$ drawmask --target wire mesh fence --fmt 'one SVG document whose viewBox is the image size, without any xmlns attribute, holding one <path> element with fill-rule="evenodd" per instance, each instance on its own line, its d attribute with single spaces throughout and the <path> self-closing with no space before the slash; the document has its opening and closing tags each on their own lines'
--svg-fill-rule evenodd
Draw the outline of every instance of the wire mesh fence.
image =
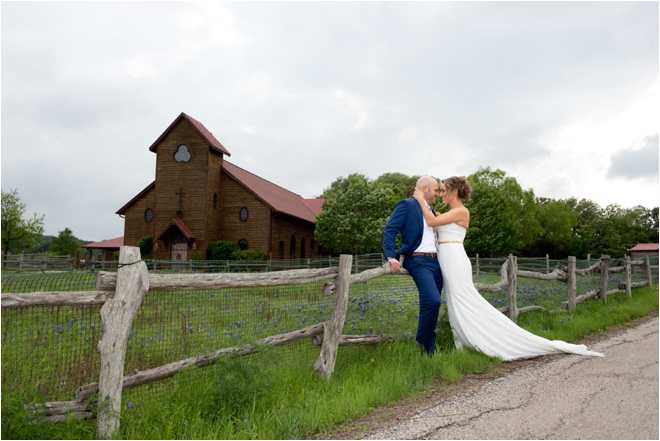
<svg viewBox="0 0 660 441">
<path fill-rule="evenodd" d="M 137 313 L 129 337 L 124 374 L 141 371 L 227 347 L 244 345 L 269 336 L 293 331 L 329 320 L 335 297 L 322 295 L 323 281 L 304 285 L 169 292 L 148 292 Z M 74 400 L 76 387 L 99 381 L 100 359 L 97 346 L 103 335 L 99 306 L 46 306 L 2 309 L 2 393 L 30 388 L 49 401 Z M 410 277 L 386 275 L 363 283 L 351 285 L 344 334 L 395 334 L 415 331 L 417 326 L 418 291 Z M 89 269 L 56 273 L 2 275 L 2 292 L 69 291 L 93 290 L 96 272 Z M 289 345 L 278 347 L 249 357 L 249 363 L 275 363 L 285 370 L 307 366 L 310 370 L 321 349 L 306 340 Z M 518 278 L 518 307 L 538 305 L 555 310 L 567 295 L 566 284 L 556 281 L 551 282 Z M 123 399 L 132 405 L 157 399 L 168 391 L 171 379 L 127 390 Z M 499 280 L 498 272 L 505 259 L 480 260 L 481 274 L 473 276 L 476 283 L 493 283 Z M 578 277 L 578 296 L 598 287 L 599 279 L 597 275 Z M 506 306 L 506 290 L 483 295 L 495 307 Z M 518 258 L 519 269 L 539 271 L 538 261 Z M 622 273 L 610 274 L 608 289 L 614 289 L 625 280 Z M 214 374 L 214 367 L 180 373 L 194 377 Z M 646 280 L 644 270 L 638 270 L 632 281 Z M 588 261 L 578 261 L 578 268 L 588 268 Z M 657 257 L 653 277 L 658 284 Z M 339 358 L 352 348 L 341 348 Z M 566 264 L 562 261 L 551 261 L 552 265 Z"/>
<path fill-rule="evenodd" d="M 266 272 L 299 269 L 315 269 L 331 267 L 338 267 L 340 258 L 329 256 L 320 258 L 267 260 L 261 261 L 237 260 L 222 260 L 218 261 L 206 260 L 194 260 L 178 261 L 147 259 L 143 259 L 150 272 L 165 273 L 207 273 L 226 272 L 230 273 L 241 272 Z M 353 256 L 353 265 L 352 272 L 356 273 L 381 266 L 386 260 L 381 253 Z M 117 270 L 117 261 L 91 261 L 89 268 L 107 271 Z"/>
</svg>

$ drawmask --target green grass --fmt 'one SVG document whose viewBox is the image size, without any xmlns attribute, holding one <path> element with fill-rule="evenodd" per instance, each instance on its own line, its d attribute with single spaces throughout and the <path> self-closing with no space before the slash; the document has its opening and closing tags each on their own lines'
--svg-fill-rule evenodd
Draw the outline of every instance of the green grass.
<svg viewBox="0 0 660 441">
<path fill-rule="evenodd" d="M 421 355 L 410 340 L 370 347 L 341 347 L 331 383 L 316 375 L 310 365 L 315 355 L 296 363 L 287 363 L 287 354 L 274 348 L 253 356 L 224 360 L 216 366 L 203 369 L 192 369 L 165 381 L 168 387 L 151 386 L 154 393 L 136 393 L 137 389 L 125 391 L 121 419 L 121 438 L 130 439 L 285 439 L 308 438 L 314 434 L 328 432 L 347 422 L 368 414 L 378 407 L 391 404 L 405 397 L 420 397 L 440 378 L 447 383 L 459 381 L 464 374 L 482 372 L 503 362 L 471 351 L 458 351 L 450 349 L 453 342 L 445 322 L 438 342 L 442 350 L 431 358 Z M 573 341 L 589 335 L 600 334 L 658 309 L 658 288 L 635 288 L 631 300 L 623 293 L 608 297 L 606 305 L 596 298 L 579 304 L 576 311 L 570 314 L 562 310 L 530 312 L 519 316 L 519 324 L 534 333 L 550 339 Z M 2 438 L 8 439 L 88 439 L 94 436 L 96 421 L 79 421 L 72 418 L 61 424 L 24 424 L 35 419 L 22 406 L 33 398 L 33 391 L 25 390 L 21 393 L 2 394 Z"/>
</svg>

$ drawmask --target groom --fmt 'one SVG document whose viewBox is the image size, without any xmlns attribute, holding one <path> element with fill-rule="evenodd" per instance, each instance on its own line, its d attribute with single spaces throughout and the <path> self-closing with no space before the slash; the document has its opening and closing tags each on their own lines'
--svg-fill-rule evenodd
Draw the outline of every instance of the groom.
<svg viewBox="0 0 660 441">
<path fill-rule="evenodd" d="M 400 201 L 396 206 L 385 227 L 383 234 L 383 247 L 385 255 L 391 265 L 392 274 L 399 272 L 401 267 L 400 256 L 403 257 L 403 266 L 413 278 L 419 292 L 420 306 L 419 321 L 416 340 L 424 349 L 429 356 L 434 353 L 436 336 L 435 330 L 437 323 L 441 301 L 440 295 L 442 288 L 443 280 L 436 254 L 436 240 L 433 228 L 428 226 L 424 220 L 420 206 L 414 198 L 408 198 Z M 428 205 L 435 203 L 438 196 L 438 182 L 432 176 L 422 176 L 417 182 L 416 186 L 424 193 L 424 199 Z M 398 232 L 401 233 L 401 247 L 395 253 L 395 239 Z"/>
</svg>

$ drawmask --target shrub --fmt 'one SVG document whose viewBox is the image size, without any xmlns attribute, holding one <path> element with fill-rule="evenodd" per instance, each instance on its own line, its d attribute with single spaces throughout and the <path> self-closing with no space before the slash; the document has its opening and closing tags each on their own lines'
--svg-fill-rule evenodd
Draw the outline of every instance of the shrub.
<svg viewBox="0 0 660 441">
<path fill-rule="evenodd" d="M 189 260 L 193 260 L 198 261 L 204 260 L 203 255 L 200 251 L 194 251 L 190 253 Z"/>
<path fill-rule="evenodd" d="M 230 260 L 232 252 L 240 250 L 237 244 L 233 242 L 227 241 L 218 241 L 211 243 L 208 247 L 207 252 L 209 260 Z"/>
<path fill-rule="evenodd" d="M 237 250 L 232 253 L 229 260 L 249 260 L 256 261 L 267 260 L 267 255 L 263 252 L 255 250 Z"/>
<path fill-rule="evenodd" d="M 139 241 L 139 246 L 142 259 L 148 258 L 152 258 L 153 244 L 153 236 L 144 236 Z"/>
</svg>

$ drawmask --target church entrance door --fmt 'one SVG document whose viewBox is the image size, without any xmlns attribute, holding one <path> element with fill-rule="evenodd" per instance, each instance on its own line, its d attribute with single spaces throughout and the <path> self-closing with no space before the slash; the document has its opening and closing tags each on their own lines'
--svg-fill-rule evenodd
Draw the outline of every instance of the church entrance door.
<svg viewBox="0 0 660 441">
<path fill-rule="evenodd" d="M 172 240 L 171 260 L 187 260 L 187 252 L 188 246 L 186 237 L 179 231 L 177 231 Z"/>
</svg>

